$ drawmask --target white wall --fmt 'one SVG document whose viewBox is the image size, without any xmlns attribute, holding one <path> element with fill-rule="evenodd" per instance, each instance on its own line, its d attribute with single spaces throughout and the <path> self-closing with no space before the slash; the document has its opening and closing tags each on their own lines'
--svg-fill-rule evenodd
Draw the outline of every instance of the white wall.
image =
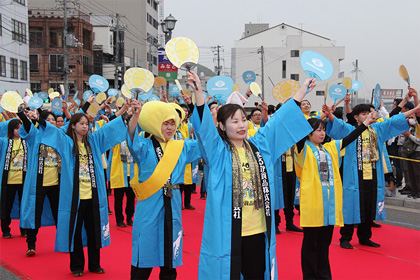
<svg viewBox="0 0 420 280">
<path fill-rule="evenodd" d="M 0 76 L 0 95 L 9 90 L 18 91 L 23 96 L 24 96 L 26 88 L 30 88 L 29 61 L 29 48 L 28 15 L 27 5 L 22 5 L 13 1 L 2 1 L 0 12 L 2 19 L 2 34 L 0 37 L 0 55 L 6 57 L 6 76 Z M 12 19 L 13 19 L 26 24 L 26 43 L 22 43 L 12 39 L 12 32 L 13 28 L 12 23 Z M 10 58 L 14 58 L 18 60 L 18 79 L 11 78 L 11 71 Z M 26 61 L 27 63 L 26 75 L 27 79 L 22 81 L 21 70 L 21 61 Z"/>
</svg>

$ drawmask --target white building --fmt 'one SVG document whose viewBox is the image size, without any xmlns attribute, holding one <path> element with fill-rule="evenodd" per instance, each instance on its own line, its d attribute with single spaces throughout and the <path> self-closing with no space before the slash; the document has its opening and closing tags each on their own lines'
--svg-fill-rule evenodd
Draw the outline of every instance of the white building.
<svg viewBox="0 0 420 280">
<path fill-rule="evenodd" d="M 234 47 L 232 50 L 232 77 L 239 86 L 243 94 L 248 87 L 242 79 L 242 74 L 246 71 L 251 70 L 257 74 L 257 78 L 256 82 L 261 86 L 262 79 L 261 74 L 262 65 L 261 62 L 261 46 L 263 46 L 264 56 L 263 60 L 264 66 L 264 98 L 267 103 L 275 105 L 279 102 L 273 98 L 272 91 L 275 85 L 285 80 L 293 79 L 302 84 L 307 77 L 303 71 L 300 64 L 300 55 L 307 50 L 318 52 L 330 60 L 334 67 L 334 72 L 330 79 L 326 81 L 318 81 L 316 91 L 308 95 L 307 99 L 311 102 L 313 110 L 320 110 L 323 103 L 324 94 L 326 83 L 330 85 L 341 82 L 342 78 L 340 72 L 340 61 L 344 59 L 344 54 L 345 50 L 344 46 L 336 46 L 335 41 L 313 33 L 283 23 L 267 29 L 267 25 L 258 24 L 255 29 L 253 24 L 246 24 L 244 37 L 234 42 Z M 255 102 L 262 102 L 259 98 L 252 96 L 247 106 L 253 106 Z"/>
<path fill-rule="evenodd" d="M 26 0 L 11 0 L 9 1 L 1 1 L 0 18 L 0 94 L 11 90 L 19 92 L 21 96 L 24 96 L 26 88 L 30 88 L 29 77 L 29 48 L 28 25 L 28 10 Z"/>
</svg>

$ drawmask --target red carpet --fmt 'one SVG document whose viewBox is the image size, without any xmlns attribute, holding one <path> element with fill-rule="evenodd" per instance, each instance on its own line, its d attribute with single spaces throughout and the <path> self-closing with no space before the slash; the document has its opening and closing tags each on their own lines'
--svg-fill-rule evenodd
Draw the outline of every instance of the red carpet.
<svg viewBox="0 0 420 280">
<path fill-rule="evenodd" d="M 420 279 L 420 231 L 391 226 L 383 224 L 382 228 L 374 228 L 372 240 L 381 244 L 381 248 L 372 248 L 359 245 L 356 236 L 352 243 L 355 249 L 347 250 L 339 248 L 339 228 L 335 229 L 333 243 L 330 248 L 330 258 L 333 279 Z M 0 238 L 0 265 L 11 271 L 23 279 L 73 279 L 69 267 L 69 254 L 54 252 L 55 227 L 41 228 L 38 235 L 37 248 L 37 254 L 32 257 L 26 257 L 25 253 L 27 249 L 26 239 L 19 236 L 18 221 L 12 221 L 12 239 L 6 239 Z M 131 251 L 131 227 L 121 228 L 116 227 L 115 216 L 110 214 L 111 238 L 111 246 L 101 250 L 101 266 L 107 271 L 102 276 L 88 272 L 86 262 L 84 279 L 129 279 L 130 275 Z M 197 209 L 193 211 L 189 210 L 183 210 L 184 235 L 184 253 L 183 261 L 184 265 L 178 268 L 178 279 L 197 279 L 202 229 L 205 205 L 205 200 L 199 200 L 199 194 L 193 194 L 192 203 Z M 277 256 L 279 275 L 279 279 L 302 279 L 300 265 L 300 250 L 302 238 L 302 233 L 284 232 L 284 223 L 279 226 L 283 234 L 277 236 Z M 159 269 L 154 269 L 151 279 L 158 279 Z M 296 225 L 298 225 L 299 216 L 295 215 Z M 110 196 L 111 209 L 113 207 L 113 200 Z"/>
</svg>

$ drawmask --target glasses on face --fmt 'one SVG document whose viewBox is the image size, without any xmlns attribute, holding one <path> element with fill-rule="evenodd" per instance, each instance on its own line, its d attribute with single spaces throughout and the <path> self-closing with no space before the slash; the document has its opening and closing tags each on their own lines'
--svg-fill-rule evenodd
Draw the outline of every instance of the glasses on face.
<svg viewBox="0 0 420 280">
<path fill-rule="evenodd" d="M 261 117 L 263 115 L 261 114 L 253 114 L 252 117 Z"/>
</svg>

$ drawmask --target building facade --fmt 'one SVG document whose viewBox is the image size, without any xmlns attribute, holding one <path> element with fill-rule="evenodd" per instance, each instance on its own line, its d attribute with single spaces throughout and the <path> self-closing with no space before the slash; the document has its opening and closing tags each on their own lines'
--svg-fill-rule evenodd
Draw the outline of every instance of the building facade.
<svg viewBox="0 0 420 280">
<path fill-rule="evenodd" d="M 158 62 L 157 43 L 159 23 L 158 14 L 159 0 L 122 0 L 118 1 L 112 0 L 107 0 L 95 1 L 96 3 L 100 2 L 100 6 L 96 5 L 93 1 L 84 1 L 78 1 L 78 8 L 83 12 L 87 14 L 106 15 L 113 17 L 114 23 L 117 24 L 117 14 L 120 27 L 124 33 L 124 62 L 128 62 L 130 67 L 137 66 L 151 70 L 156 76 L 158 72 Z M 29 0 L 29 8 L 55 7 L 57 0 Z M 68 6 L 75 1 L 67 0 Z"/>
<path fill-rule="evenodd" d="M 2 94 L 6 91 L 18 91 L 20 95 L 24 96 L 27 87 L 29 89 L 29 51 L 28 28 L 28 10 L 26 0 L 12 0 L 8 1 L 3 1 L 1 5 L 0 16 L 0 94 Z"/>
<path fill-rule="evenodd" d="M 342 73 L 340 73 L 340 61 L 344 59 L 345 49 L 343 46 L 336 46 L 335 41 L 325 37 L 283 23 L 276 26 L 259 31 L 257 29 L 264 25 L 258 24 L 255 29 L 251 24 L 247 24 L 244 37 L 234 42 L 234 47 L 232 50 L 232 77 L 236 83 L 240 86 L 241 92 L 245 92 L 248 87 L 242 79 L 242 75 L 246 70 L 254 71 L 257 75 L 257 82 L 261 87 L 262 83 L 262 67 L 264 67 L 264 96 L 266 103 L 275 105 L 279 102 L 273 98 L 272 91 L 275 85 L 285 80 L 295 80 L 302 84 L 308 76 L 303 71 L 300 64 L 300 55 L 307 50 L 318 52 L 330 60 L 334 67 L 334 72 L 330 79 L 326 81 L 317 81 L 318 85 L 314 92 L 308 95 L 307 99 L 310 101 L 314 110 L 319 110 L 324 102 L 325 87 L 327 82 L 330 85 L 341 82 L 342 78 Z M 253 106 L 254 102 L 262 102 L 259 98 L 252 96 L 247 106 Z"/>
<path fill-rule="evenodd" d="M 59 92 L 59 85 L 64 83 L 64 46 L 63 29 L 64 23 L 62 10 L 31 9 L 28 13 L 29 17 L 30 68 L 31 86 L 31 90 L 34 92 L 42 91 L 47 92 L 50 87 Z M 68 14 L 67 19 L 68 33 L 67 37 L 68 59 L 68 67 L 67 71 L 68 77 L 69 90 L 70 96 L 77 91 L 82 92 L 89 89 L 88 82 L 90 76 L 94 73 L 93 54 L 93 30 L 89 16 L 78 11 L 74 10 Z"/>
</svg>

